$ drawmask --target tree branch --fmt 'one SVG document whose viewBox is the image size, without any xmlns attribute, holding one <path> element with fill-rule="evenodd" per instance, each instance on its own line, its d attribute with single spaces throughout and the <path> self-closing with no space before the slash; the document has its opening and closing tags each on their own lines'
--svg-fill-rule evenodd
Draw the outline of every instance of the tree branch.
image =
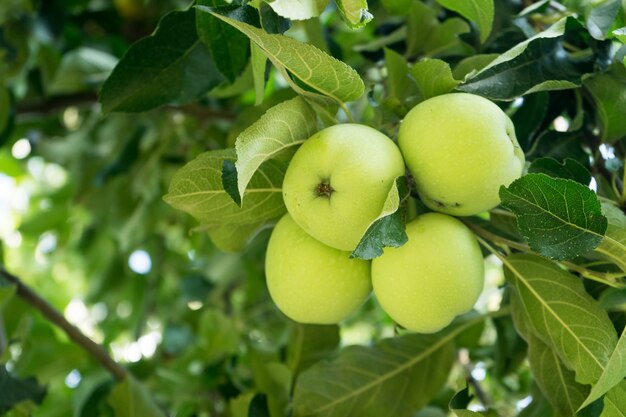
<svg viewBox="0 0 626 417">
<path fill-rule="evenodd" d="M 82 348 L 105 368 L 116 380 L 121 381 L 127 377 L 128 373 L 126 369 L 113 360 L 105 349 L 100 345 L 96 343 L 86 336 L 76 327 L 67 321 L 64 316 L 17 277 L 0 266 L 0 276 L 6 279 L 7 281 L 16 286 L 16 294 L 26 302 L 36 309 L 47 319 L 62 329 L 72 341 Z"/>
</svg>

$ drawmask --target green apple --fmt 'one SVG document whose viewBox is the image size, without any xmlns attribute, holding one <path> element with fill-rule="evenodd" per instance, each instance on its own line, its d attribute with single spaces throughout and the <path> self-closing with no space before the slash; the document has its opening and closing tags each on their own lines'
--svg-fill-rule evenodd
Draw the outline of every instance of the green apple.
<svg viewBox="0 0 626 417">
<path fill-rule="evenodd" d="M 371 292 L 370 262 L 349 258 L 350 253 L 331 248 L 316 240 L 303 231 L 287 213 L 277 224 L 271 236 L 266 253 L 265 267 L 267 284 L 271 297 L 279 309 L 290 318 L 298 322 L 316 324 L 332 324 L 341 321 L 360 306 Z"/>
<path fill-rule="evenodd" d="M 455 93 L 434 97 L 422 102 L 409 111 L 400 127 L 398 142 L 407 165 L 414 178 L 417 190 L 424 203 L 433 210 L 457 216 L 468 216 L 489 210 L 500 203 L 499 190 L 501 185 L 507 185 L 521 176 L 525 161 L 524 154 L 518 143 L 512 121 L 497 105 L 480 96 L 462 93 Z"/>
<path fill-rule="evenodd" d="M 304 142 L 291 161 L 285 175 L 283 186 L 283 196 L 288 211 L 298 225 L 313 237 L 331 247 L 345 251 L 353 251 L 371 223 L 379 216 L 388 193 L 395 178 L 404 175 L 405 169 L 401 153 L 393 141 L 373 128 L 357 124 L 340 124 L 323 129 Z"/>
<path fill-rule="evenodd" d="M 408 243 L 399 248 L 385 248 L 383 255 L 372 260 L 372 282 L 375 294 L 382 308 L 398 323 L 406 328 L 417 332 L 428 333 L 436 332 L 446 326 L 458 315 L 470 311 L 482 291 L 484 280 L 484 269 L 483 258 L 476 239 L 470 230 L 459 220 L 450 216 L 438 213 L 426 213 L 407 224 Z"/>
</svg>

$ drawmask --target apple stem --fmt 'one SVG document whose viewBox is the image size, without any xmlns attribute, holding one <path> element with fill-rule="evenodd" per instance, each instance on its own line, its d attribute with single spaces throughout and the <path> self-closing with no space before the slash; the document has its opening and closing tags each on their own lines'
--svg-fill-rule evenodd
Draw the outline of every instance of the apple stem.
<svg viewBox="0 0 626 417">
<path fill-rule="evenodd" d="M 335 190 L 333 189 L 328 181 L 324 181 L 320 183 L 316 187 L 315 191 L 317 196 L 320 197 L 325 197 L 330 198 L 332 194 Z"/>
</svg>

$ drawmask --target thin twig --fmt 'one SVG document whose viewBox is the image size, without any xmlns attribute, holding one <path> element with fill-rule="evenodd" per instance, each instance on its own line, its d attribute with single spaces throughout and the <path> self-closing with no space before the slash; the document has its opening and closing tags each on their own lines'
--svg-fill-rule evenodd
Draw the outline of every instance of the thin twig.
<svg viewBox="0 0 626 417">
<path fill-rule="evenodd" d="M 121 381 L 126 378 L 128 374 L 127 370 L 113 360 L 105 349 L 100 345 L 96 343 L 86 336 L 76 327 L 67 321 L 63 315 L 25 284 L 19 278 L 0 267 L 0 275 L 12 284 L 16 286 L 16 294 L 26 302 L 36 309 L 47 319 L 62 329 L 67 334 L 69 338 L 88 353 L 108 371 L 109 371 L 116 380 Z"/>
</svg>

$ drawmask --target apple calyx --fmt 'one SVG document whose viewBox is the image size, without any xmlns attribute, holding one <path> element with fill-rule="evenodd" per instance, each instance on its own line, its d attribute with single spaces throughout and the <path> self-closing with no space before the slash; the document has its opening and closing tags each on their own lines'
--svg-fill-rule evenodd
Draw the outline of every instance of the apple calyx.
<svg viewBox="0 0 626 417">
<path fill-rule="evenodd" d="M 324 180 L 317 185 L 315 189 L 315 194 L 317 197 L 321 197 L 330 198 L 333 192 L 335 191 L 330 184 L 330 180 Z"/>
</svg>

